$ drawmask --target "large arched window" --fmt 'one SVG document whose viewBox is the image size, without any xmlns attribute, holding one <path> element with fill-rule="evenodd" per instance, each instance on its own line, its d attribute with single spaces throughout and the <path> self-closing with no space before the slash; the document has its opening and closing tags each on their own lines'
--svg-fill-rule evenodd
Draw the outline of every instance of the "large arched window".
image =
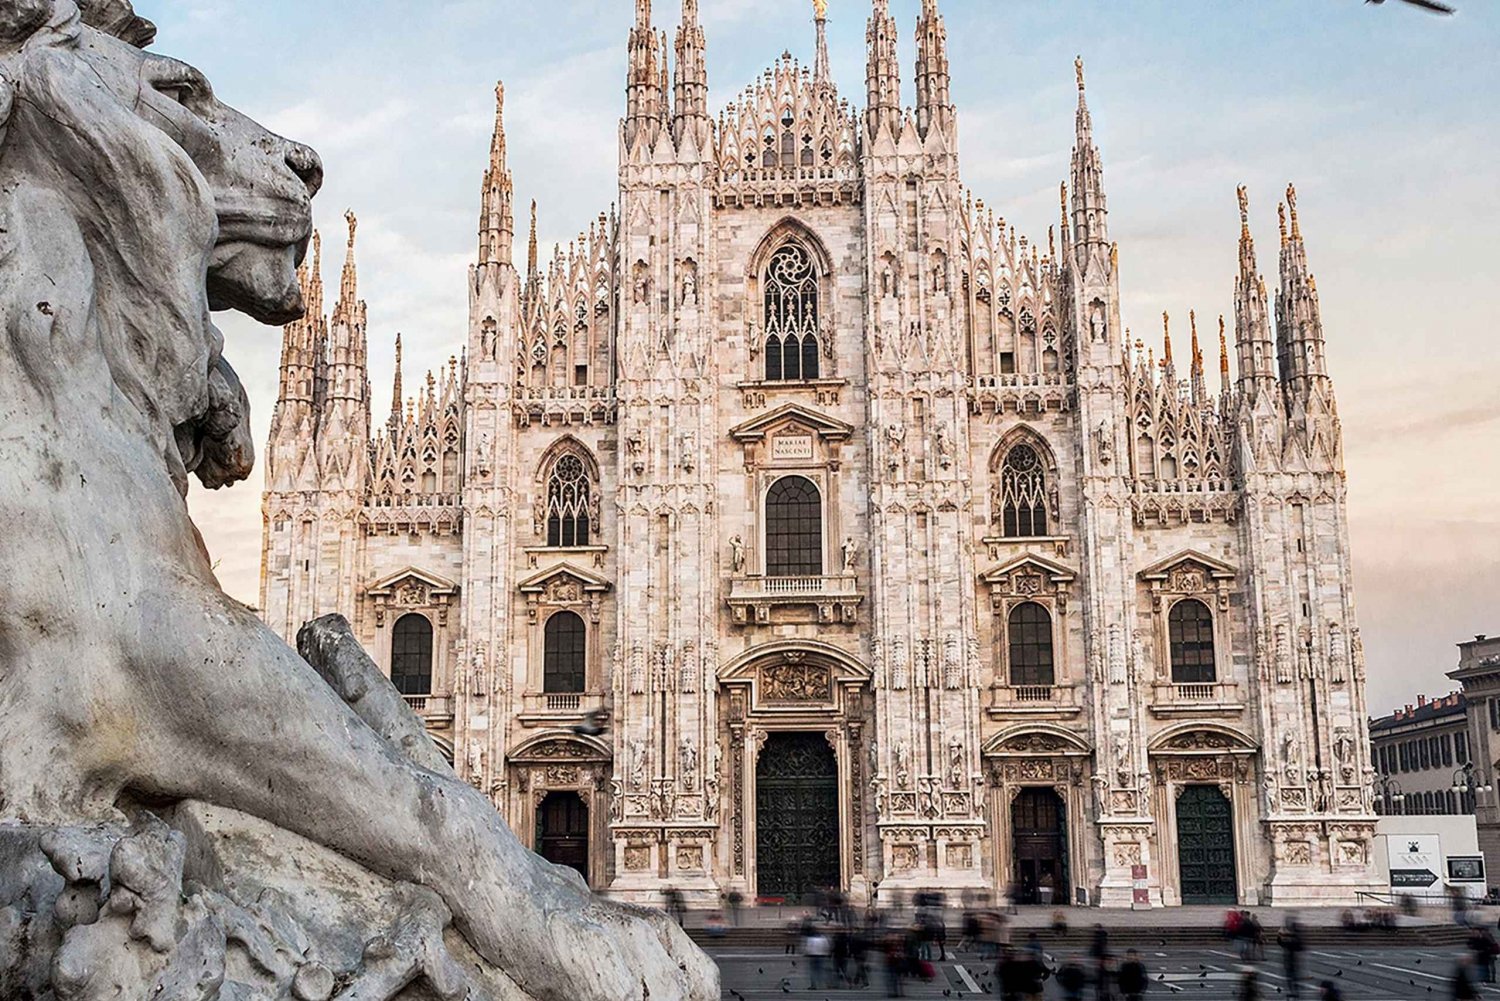
<svg viewBox="0 0 1500 1001">
<path fill-rule="evenodd" d="M 1020 443 L 1013 446 L 1006 455 L 1001 470 L 1000 500 L 1003 536 L 1008 537 L 1034 537 L 1048 535 L 1047 485 L 1044 463 L 1036 448 L 1029 444 Z"/>
<path fill-rule="evenodd" d="M 1173 605 L 1168 618 L 1172 681 L 1176 684 L 1201 684 L 1214 682 L 1216 677 L 1212 614 L 1204 603 L 1195 599 L 1184 599 Z"/>
<path fill-rule="evenodd" d="M 821 495 L 816 485 L 804 477 L 789 476 L 776 481 L 769 490 L 766 501 L 766 555 L 765 576 L 773 577 L 822 576 L 824 566 Z"/>
<path fill-rule="evenodd" d="M 544 631 L 543 686 L 544 694 L 559 694 L 582 693 L 585 688 L 585 625 L 583 619 L 575 613 L 560 610 L 547 620 Z"/>
<path fill-rule="evenodd" d="M 1016 605 L 1009 614 L 1007 632 L 1009 659 L 1009 677 L 1011 686 L 1051 686 L 1055 681 L 1051 616 L 1045 607 L 1033 601 Z"/>
<path fill-rule="evenodd" d="M 588 546 L 592 527 L 590 521 L 590 482 L 585 464 L 578 455 L 564 453 L 554 464 L 547 481 L 546 522 L 547 526 L 547 545 L 553 547 Z"/>
<path fill-rule="evenodd" d="M 432 688 L 433 628 L 424 615 L 413 613 L 402 616 L 394 625 L 392 639 L 391 678 L 394 685 L 402 695 L 430 695 Z"/>
<path fill-rule="evenodd" d="M 797 243 L 787 243 L 775 252 L 767 267 L 764 281 L 765 379 L 772 381 L 815 379 L 819 377 L 818 292 L 817 274 L 809 253 Z"/>
</svg>

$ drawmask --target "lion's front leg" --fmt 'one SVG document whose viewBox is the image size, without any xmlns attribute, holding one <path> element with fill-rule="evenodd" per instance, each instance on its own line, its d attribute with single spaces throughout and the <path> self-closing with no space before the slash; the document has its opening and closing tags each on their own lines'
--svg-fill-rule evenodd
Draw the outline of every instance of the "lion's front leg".
<svg viewBox="0 0 1500 1001">
<path fill-rule="evenodd" d="M 338 851 L 390 878 L 428 885 L 444 898 L 477 951 L 506 970 L 523 988 L 542 999 L 616 1001 L 648 994 L 655 999 L 718 998 L 717 971 L 675 927 L 661 917 L 602 903 L 524 848 L 480 793 L 456 779 L 421 769 L 395 751 L 349 709 L 293 651 L 248 612 L 211 593 L 182 593 L 150 602 L 161 621 L 141 634 L 151 647 L 139 661 L 156 675 L 137 691 L 160 694 L 164 703 L 141 714 L 157 729 L 142 745 L 152 752 L 136 774 L 143 791 L 175 797 L 201 799 L 251 813 Z"/>
</svg>

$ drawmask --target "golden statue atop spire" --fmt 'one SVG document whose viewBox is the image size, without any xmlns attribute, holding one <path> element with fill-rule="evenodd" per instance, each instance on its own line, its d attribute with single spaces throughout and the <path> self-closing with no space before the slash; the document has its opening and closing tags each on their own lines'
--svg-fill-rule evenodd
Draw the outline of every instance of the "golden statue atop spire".
<svg viewBox="0 0 1500 1001">
<path fill-rule="evenodd" d="M 1242 230 L 1248 228 L 1248 210 L 1249 212 L 1247 187 L 1242 184 L 1237 187 L 1237 195 L 1242 224 Z"/>
<path fill-rule="evenodd" d="M 1286 192 L 1286 204 L 1289 211 L 1291 222 L 1291 236 L 1295 240 L 1301 237 L 1297 211 L 1297 196 L 1295 186 L 1289 183 Z"/>
<path fill-rule="evenodd" d="M 825 20 L 827 16 L 828 0 L 813 0 L 813 5 L 815 13 L 815 19 L 820 20 Z"/>
<path fill-rule="evenodd" d="M 1085 89 L 1084 70 L 1084 63 L 1080 54 L 1075 59 L 1075 70 L 1078 88 L 1081 92 Z"/>
</svg>

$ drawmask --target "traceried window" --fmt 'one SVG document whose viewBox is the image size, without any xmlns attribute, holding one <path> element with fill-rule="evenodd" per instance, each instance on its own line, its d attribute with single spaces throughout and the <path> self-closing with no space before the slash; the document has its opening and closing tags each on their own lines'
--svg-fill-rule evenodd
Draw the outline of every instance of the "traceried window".
<svg viewBox="0 0 1500 1001">
<path fill-rule="evenodd" d="M 1046 608 L 1036 602 L 1026 602 L 1013 607 L 1008 619 L 1007 632 L 1009 660 L 1009 678 L 1011 686 L 1051 686 L 1055 681 L 1051 617 Z"/>
<path fill-rule="evenodd" d="M 791 381 L 815 379 L 819 377 L 820 360 L 818 326 L 818 280 L 811 258 L 806 249 L 795 243 L 788 243 L 776 251 L 767 267 L 764 284 L 765 376 L 768 381 Z"/>
<path fill-rule="evenodd" d="M 588 545 L 591 531 L 590 516 L 590 483 L 586 468 L 580 456 L 565 453 L 555 463 L 547 483 L 547 545 L 553 547 L 568 547 Z"/>
<path fill-rule="evenodd" d="M 1211 683 L 1216 680 L 1212 614 L 1204 603 L 1195 599 L 1185 599 L 1172 606 L 1168 619 L 1172 680 L 1174 684 L 1198 684 Z"/>
<path fill-rule="evenodd" d="M 392 636 L 391 681 L 401 695 L 430 695 L 432 686 L 433 630 L 430 622 L 424 615 L 413 613 L 402 616 L 394 625 Z"/>
<path fill-rule="evenodd" d="M 562 694 L 583 693 L 585 686 L 585 654 L 586 650 L 585 627 L 583 619 L 573 612 L 561 611 L 554 614 L 547 620 L 544 631 L 543 685 L 545 694 Z"/>
<path fill-rule="evenodd" d="M 775 482 L 767 493 L 765 522 L 766 544 L 766 560 L 765 573 L 766 577 L 790 577 L 821 576 L 824 570 L 823 557 L 822 502 L 818 488 L 808 479 L 798 476 L 787 476 Z"/>
<path fill-rule="evenodd" d="M 1001 472 L 1001 488 L 1002 532 L 1005 537 L 1028 537 L 1045 536 L 1048 532 L 1047 488 L 1045 469 L 1041 457 L 1032 445 L 1022 443 L 1012 447 L 1006 455 Z"/>
</svg>

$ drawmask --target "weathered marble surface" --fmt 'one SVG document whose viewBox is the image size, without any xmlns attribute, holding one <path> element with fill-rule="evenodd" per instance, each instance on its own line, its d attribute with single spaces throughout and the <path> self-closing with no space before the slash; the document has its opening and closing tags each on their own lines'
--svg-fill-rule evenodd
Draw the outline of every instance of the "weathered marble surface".
<svg viewBox="0 0 1500 1001">
<path fill-rule="evenodd" d="M 246 402 L 209 311 L 230 307 L 275 324 L 302 310 L 295 268 L 305 251 L 321 166 L 314 151 L 274 135 L 219 101 L 198 71 L 139 48 L 154 32 L 124 1 L 0 0 L 0 523 L 0 798 L 0 995 L 8 998 L 363 999 L 450 997 L 593 1000 L 717 998 L 713 965 L 661 916 L 609 905 L 524 849 L 477 790 L 408 756 L 408 721 L 348 687 L 357 672 L 338 675 L 339 692 L 218 586 L 182 498 L 191 473 L 213 488 L 246 478 L 253 464 Z"/>
</svg>

